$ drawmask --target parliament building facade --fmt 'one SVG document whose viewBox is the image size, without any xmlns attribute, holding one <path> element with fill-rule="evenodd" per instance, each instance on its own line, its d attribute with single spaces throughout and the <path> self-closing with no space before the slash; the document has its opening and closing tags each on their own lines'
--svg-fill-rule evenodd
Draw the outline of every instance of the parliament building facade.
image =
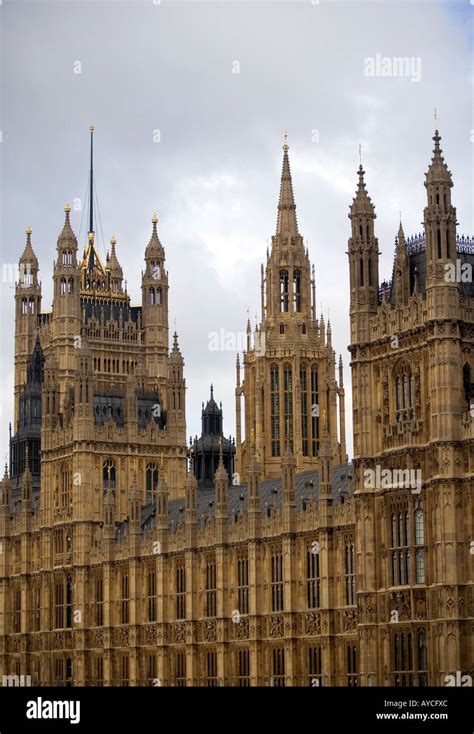
<svg viewBox="0 0 474 734">
<path fill-rule="evenodd" d="M 223 436 L 222 410 L 212 396 L 203 410 L 203 435 L 186 444 L 184 360 L 175 333 L 171 340 L 168 329 L 168 273 L 155 215 L 144 257 L 141 306 L 131 305 L 113 238 L 105 262 L 98 255 L 91 204 L 88 235 L 82 256 L 65 206 L 65 222 L 57 240 L 52 311 L 42 311 L 39 266 L 28 227 L 15 292 L 14 416 L 10 430 L 10 456 L 0 488 L 0 676 L 8 685 L 30 675 L 31 685 L 150 686 L 435 686 L 473 676 L 474 289 L 471 281 L 446 275 L 474 265 L 474 242 L 456 233 L 456 210 L 451 201 L 452 177 L 445 163 L 436 130 L 432 159 L 425 177 L 424 233 L 406 238 L 401 224 L 396 238 L 392 279 L 381 283 L 374 210 L 360 165 L 356 193 L 350 208 L 349 268 L 354 460 L 349 463 L 346 451 L 344 375 L 333 348 L 331 327 L 317 311 L 315 274 L 298 228 L 287 144 L 285 140 L 276 230 L 261 273 L 261 319 L 254 331 L 247 323 L 247 350 L 236 359 L 236 442 Z"/>
</svg>

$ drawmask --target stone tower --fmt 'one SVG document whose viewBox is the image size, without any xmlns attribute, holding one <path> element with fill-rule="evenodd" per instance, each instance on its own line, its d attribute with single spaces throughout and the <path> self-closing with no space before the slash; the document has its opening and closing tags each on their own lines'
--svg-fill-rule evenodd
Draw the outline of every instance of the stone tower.
<svg viewBox="0 0 474 734">
<path fill-rule="evenodd" d="M 330 323 L 326 327 L 323 316 L 318 320 L 316 313 L 314 271 L 298 227 L 288 152 L 289 148 L 285 138 L 276 231 L 272 239 L 271 253 L 267 252 L 266 267 L 261 266 L 261 321 L 252 335 L 249 321 L 247 325 L 247 348 L 243 358 L 243 380 L 239 356 L 237 362 L 236 410 L 236 471 L 243 480 L 250 460 L 250 443 L 254 441 L 263 479 L 278 474 L 287 443 L 296 457 L 296 472 L 308 471 L 319 466 L 320 440 L 320 413 L 327 411 L 331 455 L 338 464 L 346 462 L 342 362 L 339 363 L 339 381 L 336 380 L 336 363 Z"/>
<path fill-rule="evenodd" d="M 374 231 L 375 210 L 365 189 L 362 166 L 359 170 L 359 184 L 350 212 L 352 231 L 349 243 L 352 380 L 353 396 L 357 592 L 359 641 L 360 685 L 445 685 L 446 676 L 472 671 L 472 611 L 469 582 L 472 565 L 473 510 L 474 426 L 470 405 L 474 326 L 472 282 L 453 281 L 447 274 L 459 262 L 474 263 L 472 240 L 456 236 L 456 212 L 451 203 L 452 178 L 441 154 L 439 131 L 435 132 L 433 157 L 426 176 L 427 205 L 424 211 L 424 233 L 406 239 L 401 223 L 396 238 L 392 281 L 378 286 L 378 246 Z"/>
</svg>

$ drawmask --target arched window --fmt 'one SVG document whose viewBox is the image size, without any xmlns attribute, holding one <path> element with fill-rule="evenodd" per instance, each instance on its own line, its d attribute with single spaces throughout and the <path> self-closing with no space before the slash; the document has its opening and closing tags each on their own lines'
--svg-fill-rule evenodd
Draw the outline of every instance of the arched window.
<svg viewBox="0 0 474 734">
<path fill-rule="evenodd" d="M 284 401 L 284 430 L 285 444 L 289 443 L 292 449 L 293 441 L 293 402 L 292 379 L 292 366 L 287 364 L 284 367 L 284 389 L 283 393 Z"/>
<path fill-rule="evenodd" d="M 437 241 L 438 255 L 438 259 L 441 259 L 442 255 L 441 248 L 441 232 L 439 226 L 437 229 Z"/>
<path fill-rule="evenodd" d="M 273 364 L 270 369 L 270 392 L 271 404 L 270 408 L 271 418 L 271 430 L 272 452 L 272 456 L 276 457 L 280 455 L 280 426 L 279 381 L 279 368 L 277 364 Z"/>
<path fill-rule="evenodd" d="M 67 578 L 66 585 L 66 628 L 72 628 L 72 621 L 73 599 L 73 588 L 72 579 L 69 575 Z"/>
<path fill-rule="evenodd" d="M 318 372 L 316 366 L 312 366 L 311 371 L 311 439 L 312 453 L 313 457 L 317 457 L 319 450 L 319 407 L 318 384 Z"/>
<path fill-rule="evenodd" d="M 280 273 L 280 312 L 288 312 L 289 308 L 289 286 L 288 271 L 282 270 Z"/>
<path fill-rule="evenodd" d="M 60 482 L 60 491 L 61 495 L 60 506 L 63 508 L 69 508 L 71 501 L 71 480 L 69 468 L 67 465 L 63 465 L 61 469 Z"/>
<path fill-rule="evenodd" d="M 309 456 L 308 433 L 308 395 L 307 372 L 307 368 L 305 364 L 302 364 L 300 370 L 301 400 L 301 420 L 302 442 L 302 450 L 303 456 Z"/>
<path fill-rule="evenodd" d="M 21 302 L 21 310 L 22 314 L 27 314 L 28 312 L 28 299 L 24 297 Z"/>
<path fill-rule="evenodd" d="M 68 293 L 73 293 L 73 288 L 74 282 L 73 278 L 69 278 L 68 281 L 68 285 L 67 289 Z"/>
<path fill-rule="evenodd" d="M 425 550 L 424 546 L 425 542 L 424 519 L 424 515 L 422 507 L 419 505 L 415 511 L 414 521 L 415 519 L 415 559 L 416 583 L 426 583 L 425 574 Z"/>
<path fill-rule="evenodd" d="M 293 273 L 293 308 L 294 312 L 301 312 L 301 275 L 299 270 L 295 270 Z"/>
<path fill-rule="evenodd" d="M 63 295 L 66 293 L 67 287 L 66 280 L 63 276 L 60 281 L 60 294 Z"/>
<path fill-rule="evenodd" d="M 30 297 L 29 302 L 29 312 L 32 314 L 36 313 L 35 312 L 35 302 L 34 297 Z"/>
<path fill-rule="evenodd" d="M 414 415 L 415 403 L 415 384 L 414 375 L 410 366 L 405 363 L 397 368 L 394 375 L 395 387 L 395 418 L 397 422 L 400 422 L 412 419 Z"/>
<path fill-rule="evenodd" d="M 364 284 L 364 264 L 362 256 L 359 261 L 360 281 L 360 286 L 363 286 Z"/>
<path fill-rule="evenodd" d="M 153 494 L 156 492 L 158 484 L 158 469 L 155 463 L 149 463 L 146 468 L 146 499 L 147 505 L 151 501 Z"/>
<path fill-rule="evenodd" d="M 149 302 L 150 304 L 154 304 L 155 302 L 155 291 L 153 287 L 150 287 L 149 290 Z"/>
<path fill-rule="evenodd" d="M 159 305 L 163 304 L 162 303 L 162 290 L 161 288 L 157 288 L 156 293 L 156 303 Z"/>
<path fill-rule="evenodd" d="M 285 330 L 284 324 L 282 322 L 280 325 L 280 334 L 284 334 Z"/>
<path fill-rule="evenodd" d="M 115 462 L 111 459 L 106 459 L 103 464 L 103 482 L 104 488 L 110 487 L 115 489 L 116 477 L 116 471 Z"/>
</svg>

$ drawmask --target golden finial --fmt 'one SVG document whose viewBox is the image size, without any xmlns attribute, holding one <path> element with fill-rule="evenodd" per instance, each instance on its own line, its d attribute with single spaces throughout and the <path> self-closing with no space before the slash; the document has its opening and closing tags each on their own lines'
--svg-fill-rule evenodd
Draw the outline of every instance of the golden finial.
<svg viewBox="0 0 474 734">
<path fill-rule="evenodd" d="M 110 243 L 111 245 L 115 245 L 117 241 L 115 235 L 113 234 L 111 238 Z"/>
<path fill-rule="evenodd" d="M 94 240 L 94 234 L 93 232 L 89 232 L 88 239 L 91 244 Z"/>
<path fill-rule="evenodd" d="M 25 231 L 27 235 L 31 235 L 32 231 L 31 227 L 29 226 L 27 226 L 25 230 Z"/>
<path fill-rule="evenodd" d="M 64 210 L 67 214 L 68 213 L 71 211 L 71 207 L 70 204 L 66 203 L 64 206 Z"/>
<path fill-rule="evenodd" d="M 283 149 L 285 152 L 289 150 L 288 139 L 288 135 L 287 131 L 285 131 L 284 138 L 284 142 Z"/>
<path fill-rule="evenodd" d="M 158 220 L 158 218 L 156 214 L 155 213 L 152 217 L 152 220 L 151 220 L 154 225 L 157 224 Z"/>
<path fill-rule="evenodd" d="M 92 134 L 95 130 L 95 127 L 92 123 L 89 128 L 89 129 Z"/>
</svg>

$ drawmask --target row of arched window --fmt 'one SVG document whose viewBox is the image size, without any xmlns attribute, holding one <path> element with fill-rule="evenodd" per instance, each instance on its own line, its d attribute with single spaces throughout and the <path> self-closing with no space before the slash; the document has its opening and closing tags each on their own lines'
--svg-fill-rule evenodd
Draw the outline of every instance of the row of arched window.
<svg viewBox="0 0 474 734">
<path fill-rule="evenodd" d="M 393 511 L 390 515 L 391 581 L 392 586 L 406 585 L 416 583 L 425 583 L 425 541 L 424 514 L 422 506 L 419 504 L 413 509 L 407 507 Z M 413 569 L 412 564 L 413 557 L 415 561 Z"/>
<path fill-rule="evenodd" d="M 67 279 L 63 276 L 60 280 L 60 294 L 62 295 L 70 293 L 73 293 L 74 289 L 74 279 L 71 277 Z"/>
<path fill-rule="evenodd" d="M 93 367 L 94 371 L 102 371 L 112 373 L 121 373 L 126 374 L 133 373 L 138 363 L 135 361 L 124 360 L 120 361 L 119 359 L 109 358 L 94 357 L 93 362 Z"/>
<path fill-rule="evenodd" d="M 35 301 L 34 297 L 23 297 L 21 301 L 21 314 L 35 314 Z"/>
<path fill-rule="evenodd" d="M 152 496 L 157 489 L 158 485 L 158 465 L 152 462 L 147 464 L 145 474 L 145 480 L 146 500 L 147 502 L 151 501 Z M 109 458 L 104 461 L 102 467 L 102 474 L 103 488 L 115 488 L 117 480 L 117 472 L 115 460 Z"/>
<path fill-rule="evenodd" d="M 158 288 L 150 287 L 149 290 L 149 303 L 152 304 L 161 305 L 162 301 L 162 290 L 159 286 Z"/>
<path fill-rule="evenodd" d="M 288 270 L 280 270 L 280 312 L 289 312 L 290 308 L 289 275 Z M 302 303 L 301 290 L 301 274 L 299 270 L 294 270 L 292 277 L 292 312 L 300 312 Z"/>
<path fill-rule="evenodd" d="M 288 442 L 293 449 L 293 407 L 294 403 L 293 388 L 293 371 L 291 365 L 285 363 L 282 367 L 282 375 L 278 363 L 270 366 L 270 410 L 271 448 L 272 456 L 277 457 L 281 455 L 281 435 L 283 433 L 284 447 Z M 318 374 L 316 366 L 303 364 L 300 369 L 302 450 L 304 456 L 317 456 L 319 449 L 319 407 Z"/>
<path fill-rule="evenodd" d="M 406 631 L 394 634 L 392 646 L 392 668 L 394 681 L 394 685 L 398 687 L 412 686 L 415 685 L 423 686 L 427 685 L 427 638 L 425 630 L 421 629 L 414 635 L 412 632 Z M 414 651 L 413 640 L 414 636 L 416 641 L 416 647 Z"/>
</svg>

